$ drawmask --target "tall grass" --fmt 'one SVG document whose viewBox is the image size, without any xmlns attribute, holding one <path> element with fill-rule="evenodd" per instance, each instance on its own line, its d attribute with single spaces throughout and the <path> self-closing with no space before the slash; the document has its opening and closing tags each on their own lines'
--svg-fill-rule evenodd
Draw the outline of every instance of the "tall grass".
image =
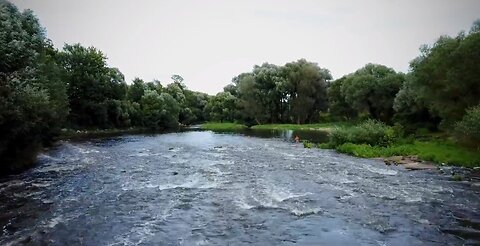
<svg viewBox="0 0 480 246">
<path fill-rule="evenodd" d="M 247 128 L 245 125 L 236 123 L 223 123 L 213 122 L 209 122 L 201 125 L 201 128 L 205 130 L 220 131 L 233 131 L 242 130 Z"/>
<path fill-rule="evenodd" d="M 451 165 L 473 167 L 480 166 L 480 151 L 470 148 L 462 146 L 449 140 L 435 137 L 430 138 L 422 137 L 420 141 L 413 138 L 404 138 L 402 128 L 397 126 L 392 127 L 376 121 L 370 120 L 353 127 L 339 127 L 334 129 L 330 134 L 330 142 L 317 145 L 317 147 L 324 148 L 332 148 L 342 153 L 364 158 L 399 156 L 410 156 L 414 155 L 423 160 Z"/>
</svg>

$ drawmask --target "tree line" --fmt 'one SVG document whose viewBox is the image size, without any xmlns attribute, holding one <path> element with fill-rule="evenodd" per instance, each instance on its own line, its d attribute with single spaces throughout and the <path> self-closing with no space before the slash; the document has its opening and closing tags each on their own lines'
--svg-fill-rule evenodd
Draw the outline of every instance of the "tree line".
<svg viewBox="0 0 480 246">
<path fill-rule="evenodd" d="M 479 142 L 480 94 L 480 22 L 476 22 L 468 33 L 463 32 L 455 37 L 441 36 L 433 46 L 422 46 L 420 56 L 414 59 L 407 74 L 397 72 L 383 65 L 369 64 L 349 75 L 333 80 L 329 70 L 303 59 L 280 66 L 268 63 L 254 66 L 252 71 L 240 74 L 216 96 L 189 90 L 180 75 L 172 75 L 172 82 L 165 86 L 157 80 L 146 81 L 136 77 L 129 85 L 118 68 L 108 67 L 106 55 L 94 47 L 85 47 L 79 44 L 66 44 L 61 50 L 57 50 L 46 36 L 45 31 L 31 10 L 20 11 L 8 1 L 0 0 L 0 171 L 6 172 L 25 167 L 32 163 L 39 148 L 50 144 L 62 128 L 77 129 L 97 129 L 143 127 L 158 130 L 207 121 L 232 122 L 241 122 L 249 125 L 271 123 L 309 123 L 323 121 L 336 121 L 374 119 L 390 124 L 400 124 L 414 128 L 427 127 L 434 129 L 454 129 L 471 142 Z"/>
<path fill-rule="evenodd" d="M 451 134 L 464 142 L 478 147 L 480 142 L 480 20 L 474 22 L 469 32 L 462 31 L 456 37 L 442 36 L 431 46 L 423 45 L 420 49 L 420 55 L 411 61 L 409 73 L 402 73 L 383 65 L 375 64 L 368 64 L 354 72 L 333 81 L 328 70 L 303 59 L 280 66 L 267 63 L 254 67 L 252 71 L 238 75 L 225 87 L 224 91 L 211 98 L 208 105 L 212 105 L 209 111 L 210 119 L 218 121 L 240 121 L 249 124 L 282 123 L 309 123 L 321 121 L 360 121 L 372 119 L 392 125 L 397 124 L 412 132 L 423 127 L 435 131 L 443 131 Z"/>
<path fill-rule="evenodd" d="M 186 125 L 208 120 L 205 109 L 210 97 L 204 93 L 189 90 L 185 85 L 181 76 L 173 74 L 172 82 L 165 87 L 157 80 L 146 82 L 137 77 L 130 85 L 126 83 L 124 76 L 117 68 L 108 67 L 106 55 L 94 47 L 85 47 L 79 44 L 66 45 L 60 50 L 55 49 L 31 10 L 20 11 L 11 2 L 0 0 L 0 171 L 7 172 L 27 166 L 33 162 L 36 152 L 43 146 L 49 145 L 54 137 L 58 136 L 62 128 L 77 129 L 100 129 L 138 127 L 157 129 L 175 128 L 180 124 Z"/>
</svg>

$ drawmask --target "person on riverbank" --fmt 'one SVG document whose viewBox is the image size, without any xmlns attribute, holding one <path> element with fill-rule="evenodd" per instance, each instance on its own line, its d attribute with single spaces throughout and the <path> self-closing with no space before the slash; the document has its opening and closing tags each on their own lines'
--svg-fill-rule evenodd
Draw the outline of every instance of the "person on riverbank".
<svg viewBox="0 0 480 246">
<path fill-rule="evenodd" d="M 298 135 L 295 135 L 294 141 L 296 142 L 294 143 L 299 143 L 300 141 L 300 139 Z"/>
</svg>

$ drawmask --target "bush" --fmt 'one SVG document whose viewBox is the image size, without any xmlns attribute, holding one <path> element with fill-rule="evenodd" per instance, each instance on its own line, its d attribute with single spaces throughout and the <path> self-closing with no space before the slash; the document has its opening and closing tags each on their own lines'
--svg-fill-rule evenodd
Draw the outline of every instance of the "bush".
<svg viewBox="0 0 480 246">
<path fill-rule="evenodd" d="M 401 135 L 401 129 L 397 127 L 398 129 L 388 126 L 381 122 L 373 120 L 368 120 L 356 126 L 348 128 L 337 128 L 332 131 L 330 135 L 330 144 L 333 146 L 338 146 L 346 143 L 361 144 L 365 144 L 373 146 L 386 146 L 393 143 L 397 141 L 399 136 Z"/>
<path fill-rule="evenodd" d="M 304 140 L 302 141 L 304 148 L 313 148 L 317 146 L 313 143 L 307 140 Z"/>
<path fill-rule="evenodd" d="M 387 147 L 375 146 L 371 146 L 367 144 L 358 144 L 346 143 L 341 145 L 336 148 L 339 152 L 352 155 L 357 157 L 368 158 L 378 157 L 401 156 L 406 156 L 411 155 L 416 153 L 413 145 L 396 145 Z"/>
<path fill-rule="evenodd" d="M 472 144 L 477 147 L 480 147 L 480 104 L 467 110 L 465 115 L 464 115 L 463 119 L 455 124 L 455 132 L 458 138 L 466 141 Z"/>
</svg>

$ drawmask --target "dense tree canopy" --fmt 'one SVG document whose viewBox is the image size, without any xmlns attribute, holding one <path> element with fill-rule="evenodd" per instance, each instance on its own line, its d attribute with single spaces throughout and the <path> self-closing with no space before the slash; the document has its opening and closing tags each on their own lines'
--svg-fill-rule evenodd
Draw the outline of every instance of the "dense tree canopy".
<svg viewBox="0 0 480 246">
<path fill-rule="evenodd" d="M 329 84 L 328 91 L 329 111 L 332 117 L 337 120 L 348 120 L 353 119 L 357 117 L 357 112 L 350 104 L 346 102 L 345 96 L 342 93 L 342 86 L 347 77 L 343 77 L 334 81 Z"/>
<path fill-rule="evenodd" d="M 404 75 L 400 73 L 397 73 L 392 69 L 382 65 L 368 64 L 366 66 L 347 76 L 342 83 L 341 88 L 341 94 L 344 98 L 345 102 L 356 111 L 359 115 L 363 115 L 367 117 L 380 120 L 386 122 L 390 122 L 394 114 L 393 105 L 395 97 L 404 81 Z"/>
<path fill-rule="evenodd" d="M 235 121 L 236 117 L 237 109 L 237 101 L 238 99 L 229 92 L 220 92 L 215 96 L 210 99 L 207 104 L 205 110 L 209 113 L 208 118 L 211 120 L 221 122 L 231 122 Z"/>
<path fill-rule="evenodd" d="M 315 63 L 308 62 L 303 59 L 296 62 L 287 63 L 283 69 L 286 76 L 286 84 L 281 89 L 285 88 L 285 97 L 281 100 L 286 102 L 291 122 L 295 122 L 299 124 L 307 122 L 311 123 L 312 122 L 318 120 L 319 112 L 328 110 L 327 87 L 327 81 L 331 80 L 332 78 L 329 71 L 321 68 Z"/>
<path fill-rule="evenodd" d="M 31 162 L 37 149 L 51 138 L 62 123 L 68 111 L 66 104 L 65 84 L 61 80 L 61 73 L 56 61 L 57 57 L 50 43 L 45 37 L 44 31 L 31 11 L 20 12 L 14 5 L 5 1 L 0 1 L 0 171 L 5 171 L 22 168 Z"/>
<path fill-rule="evenodd" d="M 265 123 L 272 123 L 291 122 L 300 123 L 311 122 L 317 120 L 321 111 L 326 111 L 328 107 L 327 92 L 327 82 L 332 78 L 328 70 L 320 68 L 317 64 L 302 59 L 295 62 L 288 63 L 284 66 L 278 66 L 273 64 L 265 63 L 260 66 L 255 66 L 252 72 L 240 74 L 231 81 L 234 83 L 225 87 L 225 91 L 231 95 L 238 98 L 237 107 L 240 112 L 237 114 L 247 121 L 253 120 L 256 124 Z"/>
<path fill-rule="evenodd" d="M 444 36 L 440 37 L 434 45 L 430 47 L 424 45 L 421 50 L 422 54 L 411 62 L 411 70 L 412 81 L 410 85 L 412 93 L 416 94 L 411 98 L 422 98 L 426 106 L 432 114 L 441 118 L 447 126 L 462 118 L 467 108 L 480 104 L 480 23 L 476 22 L 468 34 L 462 32 L 455 38 Z"/>
<path fill-rule="evenodd" d="M 427 126 L 433 129 L 455 129 L 456 135 L 478 146 L 480 127 L 478 120 L 480 101 L 480 21 L 476 22 L 468 33 L 463 32 L 455 37 L 441 36 L 433 46 L 422 46 L 420 56 L 411 61 L 409 73 L 404 74 L 382 65 L 368 64 L 352 73 L 333 81 L 329 71 L 312 62 L 302 59 L 282 65 L 266 63 L 255 65 L 251 71 L 239 74 L 221 92 L 214 96 L 189 90 L 180 75 L 171 75 L 172 82 L 164 86 L 157 80 L 147 82 L 137 77 L 129 85 L 119 69 L 108 66 L 106 55 L 94 47 L 85 47 L 80 44 L 66 45 L 60 51 L 55 49 L 32 11 L 20 11 L 8 1 L 0 0 L 0 171 L 9 171 L 21 168 L 31 163 L 37 150 L 43 145 L 49 144 L 62 128 L 91 129 L 136 127 L 158 129 L 172 128 L 207 121 L 239 121 L 247 124 L 282 123 L 306 123 L 317 122 L 323 119 L 348 120 L 371 118 L 389 124 L 413 125 L 414 127 Z"/>
<path fill-rule="evenodd" d="M 79 44 L 74 45 L 66 45 L 60 55 L 60 63 L 65 71 L 64 79 L 68 86 L 68 92 L 70 112 L 70 122 L 76 126 L 83 127 L 91 127 L 98 126 L 104 128 L 111 127 L 113 122 L 108 121 L 108 115 L 113 113 L 108 111 L 112 101 L 125 99 L 127 87 L 123 74 L 117 69 L 108 67 L 106 63 L 106 57 L 102 52 L 92 47 L 87 48 L 83 47 Z"/>
</svg>

